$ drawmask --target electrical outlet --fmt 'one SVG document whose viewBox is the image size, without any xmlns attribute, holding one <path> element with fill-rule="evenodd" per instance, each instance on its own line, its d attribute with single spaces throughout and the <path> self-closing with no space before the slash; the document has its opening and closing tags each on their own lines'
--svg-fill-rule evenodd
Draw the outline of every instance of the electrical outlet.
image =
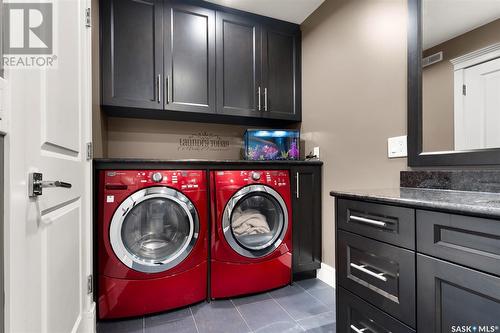
<svg viewBox="0 0 500 333">
<path fill-rule="evenodd" d="M 400 137 L 396 137 L 388 138 L 388 157 L 390 158 L 394 158 L 407 157 L 407 136 L 398 136 Z"/>
<path fill-rule="evenodd" d="M 314 147 L 313 150 L 313 155 L 315 155 L 318 160 L 320 157 L 320 147 Z"/>
</svg>

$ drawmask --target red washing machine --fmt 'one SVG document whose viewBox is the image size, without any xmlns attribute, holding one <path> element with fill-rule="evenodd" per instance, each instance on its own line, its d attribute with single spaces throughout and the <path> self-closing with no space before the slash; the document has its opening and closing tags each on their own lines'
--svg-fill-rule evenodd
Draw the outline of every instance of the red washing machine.
<svg viewBox="0 0 500 333">
<path fill-rule="evenodd" d="M 202 171 L 144 170 L 118 170 L 116 171 L 101 171 L 99 175 L 98 264 L 98 317 L 102 319 L 136 316 L 163 311 L 184 306 L 204 300 L 207 294 L 208 206 L 206 173 Z"/>
<path fill-rule="evenodd" d="M 212 217 L 213 225 L 211 239 L 211 276 L 210 285 L 212 298 L 224 298 L 253 293 L 261 292 L 289 284 L 291 280 L 292 248 L 292 226 L 290 177 L 288 171 L 211 171 L 212 199 Z"/>
</svg>

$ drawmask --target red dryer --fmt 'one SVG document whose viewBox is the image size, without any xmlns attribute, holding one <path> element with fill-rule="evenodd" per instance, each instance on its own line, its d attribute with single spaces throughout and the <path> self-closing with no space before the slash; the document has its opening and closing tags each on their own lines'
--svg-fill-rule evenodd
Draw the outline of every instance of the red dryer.
<svg viewBox="0 0 500 333">
<path fill-rule="evenodd" d="M 210 289 L 212 298 L 224 298 L 260 292 L 283 286 L 291 282 L 292 244 L 292 223 L 290 178 L 288 171 L 275 170 L 267 171 L 234 171 L 211 171 L 212 199 L 212 219 L 213 223 L 211 239 L 211 270 Z"/>
<path fill-rule="evenodd" d="M 206 176 L 205 171 L 141 170 L 100 171 L 99 177 L 98 232 L 98 317 L 102 319 L 138 316 L 184 306 L 204 300 L 207 294 L 208 210 L 208 200 Z"/>
</svg>

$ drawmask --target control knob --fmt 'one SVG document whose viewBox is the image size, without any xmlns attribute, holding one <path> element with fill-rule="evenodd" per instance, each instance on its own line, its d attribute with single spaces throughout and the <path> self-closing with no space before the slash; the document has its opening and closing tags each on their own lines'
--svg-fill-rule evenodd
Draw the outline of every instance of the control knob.
<svg viewBox="0 0 500 333">
<path fill-rule="evenodd" d="M 163 179 L 163 175 L 161 173 L 157 172 L 155 173 L 153 173 L 151 178 L 153 182 L 158 183 L 162 181 Z"/>
<path fill-rule="evenodd" d="M 255 182 L 256 181 L 260 180 L 261 176 L 261 174 L 257 172 L 253 172 L 252 174 L 252 178 Z"/>
</svg>

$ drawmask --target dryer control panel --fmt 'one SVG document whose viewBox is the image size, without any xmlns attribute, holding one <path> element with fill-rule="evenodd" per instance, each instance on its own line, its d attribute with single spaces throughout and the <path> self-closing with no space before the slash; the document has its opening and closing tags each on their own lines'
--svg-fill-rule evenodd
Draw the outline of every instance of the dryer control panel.
<svg viewBox="0 0 500 333">
<path fill-rule="evenodd" d="M 234 185 L 241 186 L 252 184 L 265 184 L 274 187 L 278 187 L 289 186 L 289 179 L 290 179 L 288 171 L 284 170 L 241 170 L 236 171 L 232 170 L 227 170 L 223 171 L 215 171 L 215 181 L 218 186 L 230 186 Z"/>
<path fill-rule="evenodd" d="M 205 171 L 199 170 L 115 170 L 111 171 L 105 171 L 105 185 L 106 189 L 118 189 L 121 187 L 138 187 L 161 186 L 168 186 L 176 189 L 185 190 L 206 190 Z"/>
</svg>

